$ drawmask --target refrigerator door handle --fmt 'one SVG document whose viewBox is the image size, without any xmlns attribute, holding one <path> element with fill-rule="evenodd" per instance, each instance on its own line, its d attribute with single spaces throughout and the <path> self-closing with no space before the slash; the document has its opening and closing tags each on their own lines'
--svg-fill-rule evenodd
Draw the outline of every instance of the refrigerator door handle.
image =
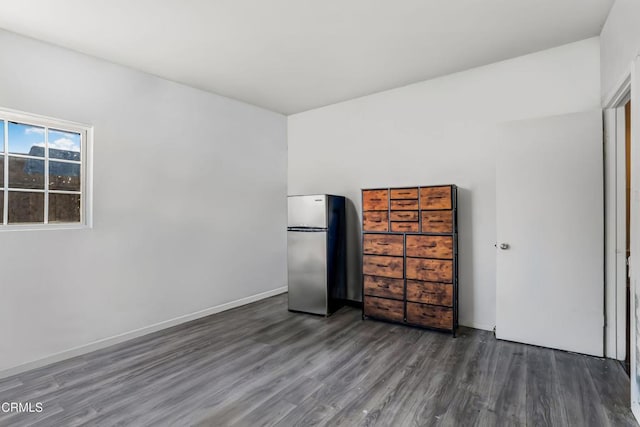
<svg viewBox="0 0 640 427">
<path fill-rule="evenodd" d="M 288 231 L 297 232 L 326 232 L 328 228 L 312 227 L 288 227 L 287 229 Z"/>
</svg>

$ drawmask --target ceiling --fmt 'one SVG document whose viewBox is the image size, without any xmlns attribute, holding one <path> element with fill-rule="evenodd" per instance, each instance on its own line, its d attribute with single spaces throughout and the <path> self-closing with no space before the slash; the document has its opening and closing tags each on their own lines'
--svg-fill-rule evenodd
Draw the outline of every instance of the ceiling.
<svg viewBox="0 0 640 427">
<path fill-rule="evenodd" d="M 605 20 L 613 0 L 297 0 L 1 0 L 0 5 L 0 27 L 11 31 L 82 52 L 159 76 L 286 114 L 295 113 L 560 45 L 598 35 Z"/>
</svg>

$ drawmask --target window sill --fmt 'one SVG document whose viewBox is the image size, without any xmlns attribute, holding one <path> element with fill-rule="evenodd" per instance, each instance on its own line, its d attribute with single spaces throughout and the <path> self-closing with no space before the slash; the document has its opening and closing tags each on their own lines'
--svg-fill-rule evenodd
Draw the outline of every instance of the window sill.
<svg viewBox="0 0 640 427">
<path fill-rule="evenodd" d="M 74 230 L 89 229 L 93 227 L 85 224 L 75 224 L 71 223 L 65 224 L 60 224 L 35 224 L 13 225 L 6 225 L 4 226 L 0 225 L 0 233 L 4 232 L 17 231 L 36 231 L 59 230 Z"/>
</svg>

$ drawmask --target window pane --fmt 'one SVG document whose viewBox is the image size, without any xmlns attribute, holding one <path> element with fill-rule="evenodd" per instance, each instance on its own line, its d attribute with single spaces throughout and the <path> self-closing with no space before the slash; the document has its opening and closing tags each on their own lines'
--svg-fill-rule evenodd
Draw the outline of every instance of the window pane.
<svg viewBox="0 0 640 427">
<path fill-rule="evenodd" d="M 14 192 L 9 192 L 8 207 L 8 221 L 10 224 L 29 223 L 44 223 L 44 193 Z"/>
<path fill-rule="evenodd" d="M 0 187 L 3 187 L 4 185 L 4 156 L 0 156 Z"/>
<path fill-rule="evenodd" d="M 38 189 L 44 189 L 44 160 L 28 159 L 9 156 L 9 181 L 8 186 L 11 188 Z"/>
<path fill-rule="evenodd" d="M 49 129 L 48 134 L 49 158 L 80 161 L 81 159 L 80 153 L 81 149 L 81 145 L 80 134 L 76 133 Z"/>
<path fill-rule="evenodd" d="M 63 162 L 49 161 L 49 188 L 53 190 L 80 191 L 80 170 L 81 172 L 80 164 L 66 163 Z"/>
<path fill-rule="evenodd" d="M 0 121 L 0 151 L 4 152 L 4 130 L 5 122 L 1 120 Z"/>
<path fill-rule="evenodd" d="M 9 122 L 8 135 L 8 145 L 10 153 L 44 157 L 44 128 L 30 125 Z"/>
<path fill-rule="evenodd" d="M 49 193 L 49 210 L 48 217 L 49 223 L 60 222 L 66 223 L 79 222 L 81 221 L 80 208 L 80 195 Z"/>
<path fill-rule="evenodd" d="M 0 191 L 0 225 L 2 225 L 4 220 L 4 191 Z"/>
</svg>

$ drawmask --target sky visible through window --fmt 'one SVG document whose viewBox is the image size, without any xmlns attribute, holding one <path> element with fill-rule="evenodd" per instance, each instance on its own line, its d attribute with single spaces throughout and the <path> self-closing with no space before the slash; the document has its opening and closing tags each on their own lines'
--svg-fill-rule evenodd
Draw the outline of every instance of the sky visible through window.
<svg viewBox="0 0 640 427">
<path fill-rule="evenodd" d="M 16 154 L 30 155 L 42 157 L 43 150 L 33 150 L 33 147 L 44 147 L 45 131 L 43 127 L 14 123 L 9 121 L 8 134 L 9 153 Z M 48 129 L 49 148 L 73 152 L 80 152 L 80 134 L 77 133 Z M 4 132 L 2 135 L 2 141 L 4 144 Z"/>
</svg>

